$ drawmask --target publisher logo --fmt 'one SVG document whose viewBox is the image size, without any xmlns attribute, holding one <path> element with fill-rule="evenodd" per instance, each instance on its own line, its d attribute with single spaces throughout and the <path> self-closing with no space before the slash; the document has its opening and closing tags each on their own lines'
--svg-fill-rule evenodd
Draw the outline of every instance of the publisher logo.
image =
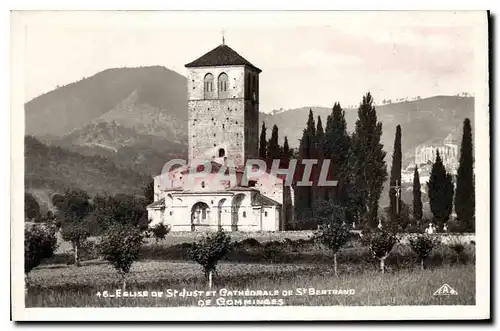
<svg viewBox="0 0 500 331">
<path fill-rule="evenodd" d="M 434 293 L 435 296 L 445 296 L 454 295 L 458 295 L 458 292 L 452 288 L 452 287 L 447 284 L 444 284 L 435 292 Z"/>
</svg>

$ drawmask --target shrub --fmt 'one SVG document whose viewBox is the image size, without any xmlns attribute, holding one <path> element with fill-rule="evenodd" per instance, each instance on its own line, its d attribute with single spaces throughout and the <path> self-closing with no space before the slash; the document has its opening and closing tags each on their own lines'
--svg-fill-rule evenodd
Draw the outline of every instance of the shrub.
<svg viewBox="0 0 500 331">
<path fill-rule="evenodd" d="M 376 231 L 372 233 L 367 233 L 364 237 L 369 246 L 372 253 L 380 262 L 380 269 L 383 274 L 385 271 L 385 260 L 390 253 L 392 249 L 397 242 L 398 241 L 396 237 L 390 233 L 385 231 Z"/>
<path fill-rule="evenodd" d="M 338 277 L 337 260 L 337 254 L 340 249 L 345 246 L 349 239 L 349 230 L 344 226 L 337 222 L 337 223 L 324 224 L 319 231 L 315 232 L 315 238 L 324 246 L 330 250 L 333 254 L 334 272 Z"/>
<path fill-rule="evenodd" d="M 222 259 L 228 252 L 230 248 L 230 238 L 222 229 L 214 233 L 209 233 L 203 238 L 193 244 L 190 253 L 190 258 L 200 264 L 204 271 L 205 276 L 208 280 L 208 285 L 211 290 L 212 286 L 212 276 L 216 268 L 218 261 Z"/>
<path fill-rule="evenodd" d="M 424 269 L 424 261 L 427 256 L 429 256 L 435 245 L 435 241 L 430 238 L 429 236 L 423 235 L 419 235 L 414 238 L 409 237 L 409 240 L 410 246 L 415 253 L 419 256 L 422 270 Z"/>
<path fill-rule="evenodd" d="M 453 233 L 462 233 L 466 232 L 466 224 L 462 223 L 464 222 L 460 222 L 455 218 L 451 218 L 447 223 L 447 228 L 448 232 Z"/>
<path fill-rule="evenodd" d="M 170 227 L 165 226 L 163 223 L 159 223 L 155 225 L 151 230 L 157 242 L 164 239 L 169 232 L 170 231 Z"/>
<path fill-rule="evenodd" d="M 465 252 L 465 245 L 461 242 L 458 240 L 454 240 L 450 242 L 449 247 L 451 249 L 455 252 L 456 256 L 456 261 L 457 263 L 464 260 L 463 255 L 464 250 Z"/>
<path fill-rule="evenodd" d="M 264 259 L 268 262 L 274 263 L 278 262 L 282 254 L 281 254 L 284 248 L 284 244 L 278 241 L 270 241 L 263 244 L 264 248 L 263 255 Z"/>
<path fill-rule="evenodd" d="M 111 264 L 118 272 L 123 282 L 123 290 L 126 290 L 126 277 L 134 261 L 138 259 L 140 250 L 144 239 L 144 234 L 138 228 L 125 225 L 115 225 L 108 228 L 104 234 L 98 246 L 103 259 L 111 263 Z"/>
<path fill-rule="evenodd" d="M 244 249 L 247 248 L 252 248 L 254 249 L 263 247 L 262 246 L 262 244 L 257 240 L 253 238 L 247 238 L 245 239 L 244 239 L 239 242 L 239 246 Z"/>
<path fill-rule="evenodd" d="M 53 256 L 54 252 L 57 248 L 57 240 L 54 228 L 41 225 L 35 225 L 33 226 L 26 226 L 24 234 L 24 248 L 25 270 L 25 274 L 28 275 L 30 271 L 36 267 L 45 259 L 47 259 Z"/>
</svg>

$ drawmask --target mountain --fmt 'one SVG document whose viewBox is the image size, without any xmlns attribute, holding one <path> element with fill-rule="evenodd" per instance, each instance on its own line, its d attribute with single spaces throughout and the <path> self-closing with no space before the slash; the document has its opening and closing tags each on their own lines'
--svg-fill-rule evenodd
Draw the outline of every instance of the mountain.
<svg viewBox="0 0 500 331">
<path fill-rule="evenodd" d="M 404 155 L 403 163 L 408 164 L 413 161 L 416 146 L 422 144 L 440 142 L 452 131 L 461 133 L 461 126 L 463 121 L 467 116 L 473 123 L 474 117 L 474 98 L 470 97 L 450 96 L 436 96 L 428 98 L 376 106 L 378 120 L 383 123 L 383 129 L 382 142 L 388 154 L 386 161 L 390 164 L 396 126 L 400 123 L 402 130 L 402 148 Z M 317 122 L 317 116 L 321 116 L 323 124 L 325 126 L 327 116 L 331 113 L 331 108 L 321 107 L 303 107 L 274 114 L 261 114 L 260 122 L 265 121 L 268 128 L 278 124 L 281 139 L 286 135 L 291 147 L 297 148 L 308 117 L 309 110 L 312 109 Z M 347 108 L 345 112 L 348 129 L 353 132 L 357 118 L 357 109 Z"/>
<path fill-rule="evenodd" d="M 159 66 L 150 67 L 109 69 L 90 77 L 62 87 L 33 99 L 25 105 L 26 119 L 26 134 L 34 136 L 45 143 L 66 148 L 84 155 L 100 155 L 119 165 L 131 168 L 138 172 L 150 175 L 158 173 L 167 160 L 174 157 L 185 158 L 187 151 L 187 95 L 186 78 L 175 72 Z"/>
<path fill-rule="evenodd" d="M 150 67 L 109 69 L 92 76 L 56 89 L 52 91 L 37 97 L 25 104 L 26 122 L 26 134 L 49 139 L 53 137 L 61 137 L 94 122 L 107 122 L 115 120 L 117 124 L 136 129 L 139 133 L 160 135 L 164 138 L 173 141 L 185 141 L 187 136 L 183 124 L 187 119 L 187 96 L 186 78 L 178 73 L 159 66 Z"/>
<path fill-rule="evenodd" d="M 143 194 L 142 189 L 151 178 L 130 170 L 118 167 L 107 159 L 100 156 L 85 156 L 60 147 L 48 146 L 31 136 L 25 136 L 25 189 L 39 192 L 38 196 L 42 196 L 41 192 L 62 192 L 67 188 L 81 188 L 92 194 L 107 192 L 111 194 L 121 193 L 136 194 Z"/>
<path fill-rule="evenodd" d="M 94 122 L 61 138 L 51 140 L 51 145 L 61 146 L 84 155 L 99 155 L 120 166 L 130 168 L 140 173 L 151 175 L 159 173 L 167 160 L 174 158 L 184 158 L 187 152 L 187 148 L 186 144 L 179 143 L 154 135 L 139 133 L 136 129 L 117 124 L 114 119 L 110 122 Z"/>
</svg>

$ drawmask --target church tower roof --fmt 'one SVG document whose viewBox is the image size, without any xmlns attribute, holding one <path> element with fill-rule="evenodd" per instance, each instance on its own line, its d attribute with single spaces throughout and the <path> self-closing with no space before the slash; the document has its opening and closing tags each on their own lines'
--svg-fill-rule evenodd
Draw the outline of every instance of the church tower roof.
<svg viewBox="0 0 500 331">
<path fill-rule="evenodd" d="M 185 65 L 186 68 L 193 67 L 199 67 L 222 66 L 229 66 L 244 65 L 257 70 L 260 74 L 261 70 L 252 64 L 227 45 L 222 44 L 205 54 L 199 58 Z"/>
</svg>

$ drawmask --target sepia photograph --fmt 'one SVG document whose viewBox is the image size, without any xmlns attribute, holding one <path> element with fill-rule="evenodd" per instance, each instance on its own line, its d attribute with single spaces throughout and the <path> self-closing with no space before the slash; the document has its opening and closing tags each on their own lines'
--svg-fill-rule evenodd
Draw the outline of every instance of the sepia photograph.
<svg viewBox="0 0 500 331">
<path fill-rule="evenodd" d="M 490 319 L 490 177 L 489 12 L 479 11 L 11 11 L 11 260 L 13 320 L 154 320 L 158 321 L 229 320 L 293 320 Z"/>
</svg>

